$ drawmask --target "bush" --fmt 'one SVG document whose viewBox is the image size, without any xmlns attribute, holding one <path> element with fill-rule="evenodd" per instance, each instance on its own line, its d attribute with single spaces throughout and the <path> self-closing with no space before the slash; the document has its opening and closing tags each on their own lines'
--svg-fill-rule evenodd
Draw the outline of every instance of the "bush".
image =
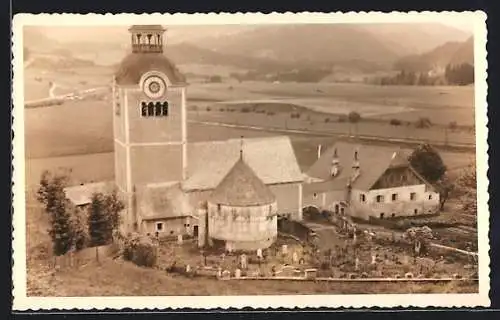
<svg viewBox="0 0 500 320">
<path fill-rule="evenodd" d="M 324 121 L 325 123 L 329 123 L 330 122 L 330 118 L 325 118 Z"/>
<path fill-rule="evenodd" d="M 250 108 L 246 107 L 243 107 L 241 110 L 242 113 L 249 113 L 250 112 Z"/>
<path fill-rule="evenodd" d="M 354 123 L 356 123 L 360 121 L 361 119 L 361 115 L 358 113 L 354 111 L 353 111 L 348 114 L 348 118 L 349 122 Z"/>
<path fill-rule="evenodd" d="M 157 257 L 157 249 L 151 238 L 139 235 L 132 235 L 124 240 L 123 257 L 124 259 L 130 261 L 139 266 L 149 267 L 153 267 L 156 263 Z"/>
<path fill-rule="evenodd" d="M 224 108 L 220 108 L 219 111 L 221 112 L 225 112 L 225 109 Z"/>
<path fill-rule="evenodd" d="M 401 120 L 397 119 L 391 119 L 390 122 L 391 125 L 398 126 L 402 124 Z"/>
<path fill-rule="evenodd" d="M 206 111 L 209 112 L 211 111 L 211 108 L 210 107 L 206 107 Z"/>
</svg>

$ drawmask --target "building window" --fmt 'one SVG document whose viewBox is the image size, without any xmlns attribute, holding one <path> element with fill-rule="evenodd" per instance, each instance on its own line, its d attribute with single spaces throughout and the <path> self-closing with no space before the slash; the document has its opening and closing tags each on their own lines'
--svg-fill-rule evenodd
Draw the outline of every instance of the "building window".
<svg viewBox="0 0 500 320">
<path fill-rule="evenodd" d="M 169 106 L 168 102 L 155 102 L 157 103 L 152 102 L 146 103 L 148 102 L 141 102 L 141 116 L 144 117 L 164 117 L 168 116 L 169 112 Z"/>
<path fill-rule="evenodd" d="M 380 219 L 383 219 L 385 214 L 386 213 L 380 213 Z"/>
<path fill-rule="evenodd" d="M 339 212 L 339 204 L 335 204 L 335 213 L 338 214 Z"/>
<path fill-rule="evenodd" d="M 429 194 L 428 199 L 431 200 L 432 200 L 432 194 Z"/>
<path fill-rule="evenodd" d="M 314 199 L 317 199 L 317 193 L 314 193 L 313 196 Z"/>
<path fill-rule="evenodd" d="M 393 218 L 397 215 L 395 213 L 392 213 L 391 217 Z"/>
<path fill-rule="evenodd" d="M 391 197 L 392 199 L 392 201 L 397 201 L 398 195 L 395 193 L 391 195 L 393 196 Z"/>
<path fill-rule="evenodd" d="M 220 213 L 221 209 L 221 204 L 217 204 L 217 209 Z"/>
<path fill-rule="evenodd" d="M 414 209 L 414 214 L 417 215 L 418 213 L 418 209 Z"/>
<path fill-rule="evenodd" d="M 414 192 L 410 193 L 410 200 L 412 200 L 412 201 L 416 200 L 416 194 L 417 193 Z"/>
<path fill-rule="evenodd" d="M 383 202 L 384 200 L 384 196 L 382 195 L 377 195 L 376 198 L 376 202 L 379 203 Z"/>
<path fill-rule="evenodd" d="M 341 207 L 340 210 L 341 215 L 344 215 L 345 212 L 345 208 L 343 207 Z"/>
<path fill-rule="evenodd" d="M 121 113 L 120 102 L 116 102 L 115 107 L 115 114 L 116 116 L 120 116 Z"/>
<path fill-rule="evenodd" d="M 156 224 L 156 230 L 158 231 L 162 231 L 163 229 L 163 223 L 161 222 L 157 223 Z"/>
<path fill-rule="evenodd" d="M 366 197 L 365 194 L 360 194 L 360 200 L 361 202 L 365 202 L 366 201 Z"/>
</svg>

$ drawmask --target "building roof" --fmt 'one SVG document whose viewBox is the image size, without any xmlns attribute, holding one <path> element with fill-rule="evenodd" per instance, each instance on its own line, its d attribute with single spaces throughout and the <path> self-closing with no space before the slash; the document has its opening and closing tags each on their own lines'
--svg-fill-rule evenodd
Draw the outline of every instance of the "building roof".
<svg viewBox="0 0 500 320">
<path fill-rule="evenodd" d="M 247 206 L 257 206 L 270 204 L 276 201 L 275 196 L 270 190 L 255 173 L 245 162 L 242 156 L 236 163 L 215 189 L 212 194 L 209 201 L 213 203 L 231 206 L 236 206 L 240 207 Z"/>
<path fill-rule="evenodd" d="M 190 215 L 187 196 L 181 191 L 179 183 L 170 183 L 168 184 L 162 184 L 148 185 L 137 189 L 137 194 L 140 201 L 138 204 L 141 209 L 143 220 L 166 219 L 177 217 L 188 216 Z"/>
<path fill-rule="evenodd" d="M 132 25 L 129 29 L 129 31 L 139 31 L 137 32 L 144 31 L 160 31 L 162 32 L 166 30 L 162 25 Z"/>
<path fill-rule="evenodd" d="M 95 183 L 91 183 L 64 188 L 64 191 L 67 199 L 68 199 L 76 206 L 86 205 L 91 203 L 91 198 L 93 194 L 98 193 L 107 193 L 111 191 L 113 184 L 109 182 L 99 182 Z"/>
<path fill-rule="evenodd" d="M 354 157 L 354 153 L 357 149 L 360 166 L 360 174 L 351 185 L 354 189 L 369 190 L 383 173 L 389 168 L 394 167 L 409 166 L 409 163 L 402 150 L 396 148 L 383 146 L 361 145 L 343 142 L 338 142 L 326 150 L 307 172 L 307 176 L 324 181 L 325 183 L 318 185 L 331 190 L 337 190 L 346 187 L 352 172 L 352 166 Z M 330 177 L 330 171 L 332 159 L 335 149 L 337 150 L 337 155 L 340 165 L 340 173 L 335 177 Z"/>
<path fill-rule="evenodd" d="M 239 139 L 233 139 L 221 141 L 198 142 L 188 144 L 188 178 L 183 184 L 183 189 L 187 191 L 198 190 L 212 190 L 219 184 L 238 160 L 240 156 L 241 144 L 243 147 L 244 159 L 246 163 L 255 173 L 258 178 L 265 184 L 278 184 L 296 182 L 303 182 L 303 176 L 299 166 L 289 137 L 283 136 L 278 137 Z"/>
<path fill-rule="evenodd" d="M 172 85 L 185 85 L 186 81 L 185 77 L 178 69 L 172 61 L 162 53 L 131 53 L 122 60 L 115 74 L 115 80 L 118 85 L 137 85 L 144 74 L 150 71 L 158 71 L 164 73 L 167 77 Z"/>
</svg>

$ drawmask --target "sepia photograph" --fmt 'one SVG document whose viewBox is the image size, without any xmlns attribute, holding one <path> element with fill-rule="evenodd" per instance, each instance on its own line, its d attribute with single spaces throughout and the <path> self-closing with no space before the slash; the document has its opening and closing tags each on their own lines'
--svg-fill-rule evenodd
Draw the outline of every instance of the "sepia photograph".
<svg viewBox="0 0 500 320">
<path fill-rule="evenodd" d="M 203 15 L 22 15 L 14 18 L 14 243 L 14 305 L 20 308 L 178 307 L 343 306 L 487 306 L 489 285 L 487 183 L 486 16 L 479 12 L 452 13 L 223 15 L 213 18 Z"/>
</svg>

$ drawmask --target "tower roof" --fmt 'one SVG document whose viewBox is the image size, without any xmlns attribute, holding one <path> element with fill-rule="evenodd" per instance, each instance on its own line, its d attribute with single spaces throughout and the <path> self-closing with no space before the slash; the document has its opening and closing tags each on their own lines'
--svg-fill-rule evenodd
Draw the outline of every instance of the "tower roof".
<svg viewBox="0 0 500 320">
<path fill-rule="evenodd" d="M 130 33 L 132 34 L 131 43 L 132 52 L 123 59 L 119 65 L 115 73 L 115 80 L 118 85 L 137 85 L 144 74 L 150 71 L 156 71 L 164 73 L 172 85 L 182 85 L 186 83 L 186 79 L 180 72 L 172 61 L 163 54 L 163 34 L 166 29 L 159 25 L 134 25 L 129 28 Z"/>
<path fill-rule="evenodd" d="M 275 196 L 265 184 L 259 179 L 255 173 L 245 162 L 241 156 L 240 158 L 215 189 L 211 196 L 210 201 L 214 203 L 232 206 L 257 206 L 270 204 L 275 202 Z"/>
<path fill-rule="evenodd" d="M 170 59 L 161 53 L 150 53 L 146 54 L 140 53 L 131 53 L 122 60 L 115 74 L 116 83 L 119 85 L 133 85 L 138 84 L 142 76 L 149 71 L 158 71 L 165 74 L 173 85 L 181 85 L 186 83 L 186 80 L 184 76 Z"/>
<path fill-rule="evenodd" d="M 134 31 L 154 31 L 163 32 L 166 30 L 163 26 L 159 25 L 132 25 L 129 29 L 129 31 L 133 32 Z"/>
</svg>

